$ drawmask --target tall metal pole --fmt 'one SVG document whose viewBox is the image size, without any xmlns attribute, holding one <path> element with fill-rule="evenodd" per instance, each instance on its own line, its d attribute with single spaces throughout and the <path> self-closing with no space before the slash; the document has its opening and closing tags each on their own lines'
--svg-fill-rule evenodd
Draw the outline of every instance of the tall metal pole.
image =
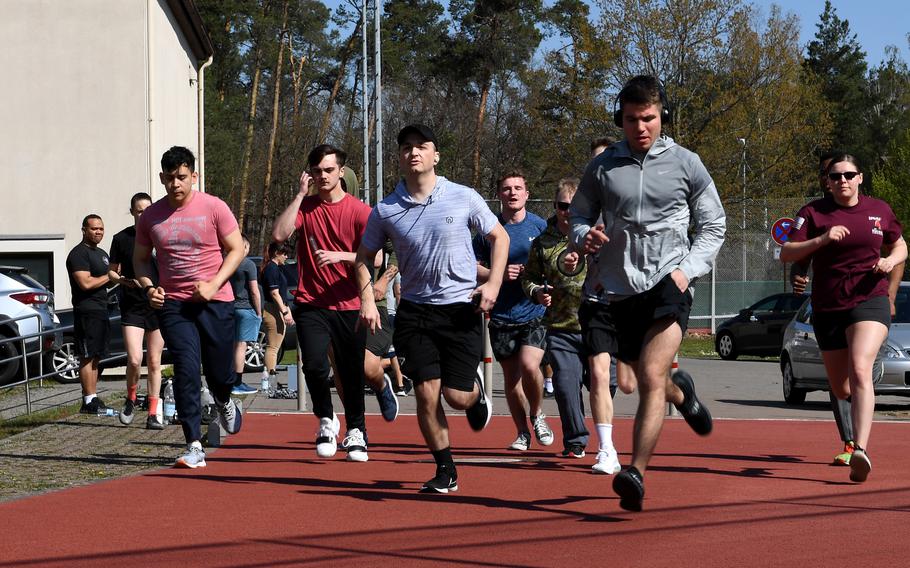
<svg viewBox="0 0 910 568">
<path fill-rule="evenodd" d="M 747 258 L 746 235 L 746 138 L 739 138 L 738 140 L 742 146 L 742 227 L 742 257 L 743 279 L 744 287 L 747 280 Z"/>
<path fill-rule="evenodd" d="M 370 186 L 369 115 L 368 92 L 368 50 L 367 13 L 369 0 L 362 0 L 362 76 L 363 82 L 362 89 L 362 111 L 363 133 L 363 199 L 366 204 L 370 204 Z"/>
<path fill-rule="evenodd" d="M 381 71 L 381 31 L 380 27 L 381 15 L 381 5 L 380 0 L 375 0 L 374 14 L 374 106 L 376 119 L 375 136 L 375 163 L 376 167 L 375 198 L 376 203 L 382 200 L 383 192 L 383 167 L 382 160 L 383 156 L 382 103 L 381 94 L 382 90 Z"/>
</svg>

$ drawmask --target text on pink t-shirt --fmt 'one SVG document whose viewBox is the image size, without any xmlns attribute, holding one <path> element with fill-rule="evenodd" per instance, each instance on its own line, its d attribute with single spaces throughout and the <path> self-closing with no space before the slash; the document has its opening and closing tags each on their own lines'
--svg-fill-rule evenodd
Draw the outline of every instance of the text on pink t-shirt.
<svg viewBox="0 0 910 568">
<path fill-rule="evenodd" d="M 192 300 L 195 282 L 212 280 L 223 263 L 221 240 L 238 228 L 237 222 L 228 206 L 221 199 L 195 190 L 189 204 L 179 209 L 172 208 L 166 197 L 149 206 L 143 213 L 137 226 L 136 242 L 143 246 L 152 246 L 156 252 L 161 286 L 165 289 L 168 298 L 181 301 Z M 229 281 L 225 283 L 212 299 L 218 301 L 233 301 L 234 297 Z"/>
</svg>

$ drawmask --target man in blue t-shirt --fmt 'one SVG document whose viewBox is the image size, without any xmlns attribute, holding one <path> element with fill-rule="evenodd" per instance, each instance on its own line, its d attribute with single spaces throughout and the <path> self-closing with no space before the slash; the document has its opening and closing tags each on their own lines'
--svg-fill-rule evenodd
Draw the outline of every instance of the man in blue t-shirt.
<svg viewBox="0 0 910 568">
<path fill-rule="evenodd" d="M 552 445 L 554 437 L 542 411 L 543 379 L 540 367 L 545 347 L 546 329 L 541 323 L 546 307 L 534 303 L 523 293 L 520 280 L 529 256 L 532 241 L 546 229 L 546 221 L 525 209 L 529 194 L 523 172 L 515 170 L 507 172 L 497 180 L 497 191 L 501 204 L 501 213 L 498 218 L 510 237 L 508 263 L 502 278 L 503 283 L 488 326 L 493 354 L 503 369 L 506 399 L 518 433 L 508 449 L 527 451 L 531 443 L 528 416 L 532 419 L 530 425 L 539 443 L 544 446 Z M 473 240 L 478 263 L 478 282 L 486 281 L 490 275 L 489 261 L 490 253 L 488 241 L 481 235 Z"/>
</svg>

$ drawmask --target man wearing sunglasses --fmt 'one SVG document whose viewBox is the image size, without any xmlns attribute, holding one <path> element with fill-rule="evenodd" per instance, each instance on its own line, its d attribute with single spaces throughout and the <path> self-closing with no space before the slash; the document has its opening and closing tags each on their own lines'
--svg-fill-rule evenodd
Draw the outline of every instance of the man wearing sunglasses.
<svg viewBox="0 0 910 568">
<path fill-rule="evenodd" d="M 599 269 L 596 275 L 605 301 L 590 304 L 591 310 L 579 313 L 585 344 L 592 355 L 610 354 L 629 365 L 639 388 L 639 407 L 635 418 L 632 463 L 615 476 L 612 487 L 620 497 L 620 506 L 627 510 L 640 511 L 644 495 L 643 477 L 661 432 L 666 401 L 672 401 L 692 428 L 703 436 L 712 430 L 711 415 L 697 398 L 692 378 L 682 370 L 669 377 L 672 362 L 687 326 L 692 299 L 689 287 L 692 280 L 709 272 L 723 241 L 726 217 L 713 181 L 697 155 L 681 147 L 662 133 L 662 126 L 673 118 L 662 85 L 654 76 L 637 76 L 628 81 L 618 96 L 614 120 L 626 138 L 603 152 L 588 165 L 571 205 L 572 241 L 579 250 L 598 255 Z M 694 238 L 689 237 L 690 220 L 694 223 Z M 600 214 L 604 219 L 595 225 Z"/>
<path fill-rule="evenodd" d="M 308 156 L 308 169 L 301 174 L 298 194 L 275 221 L 272 238 L 282 243 L 297 231 L 298 283 L 294 292 L 295 304 L 293 311 L 306 381 L 312 399 L 314 415 L 320 420 L 316 438 L 316 449 L 318 457 L 327 458 L 335 455 L 340 424 L 333 410 L 330 388 L 328 350 L 332 348 L 342 385 L 346 432 L 341 446 L 347 451 L 347 461 L 364 462 L 368 460 L 364 412 L 364 363 L 366 339 L 365 330 L 357 325 L 360 306 L 359 292 L 353 274 L 353 261 L 371 211 L 370 207 L 345 191 L 341 183 L 347 154 L 334 146 L 324 144 L 314 148 Z M 306 196 L 311 182 L 318 194 Z"/>
</svg>

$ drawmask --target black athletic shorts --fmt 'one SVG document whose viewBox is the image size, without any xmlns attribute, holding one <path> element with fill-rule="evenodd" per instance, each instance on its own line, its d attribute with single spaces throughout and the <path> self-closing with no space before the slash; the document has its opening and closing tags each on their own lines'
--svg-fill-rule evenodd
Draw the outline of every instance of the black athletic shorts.
<svg viewBox="0 0 910 568">
<path fill-rule="evenodd" d="M 625 362 L 633 362 L 639 359 L 644 338 L 652 326 L 659 321 L 667 319 L 677 322 L 684 334 L 686 330 L 692 303 L 692 296 L 690 291 L 681 292 L 668 274 L 651 289 L 639 294 L 617 301 L 606 304 L 591 302 L 582 302 L 578 315 L 584 343 L 590 354 L 608 353 Z"/>
<path fill-rule="evenodd" d="M 386 308 L 381 306 L 377 306 L 380 316 L 381 329 L 377 329 L 375 333 L 370 333 L 368 329 L 366 336 L 366 349 L 375 355 L 381 358 L 385 357 L 389 352 L 392 345 L 393 333 L 393 328 Z"/>
<path fill-rule="evenodd" d="M 109 314 L 105 311 L 80 311 L 74 310 L 74 341 L 76 352 L 80 359 L 104 358 L 109 354 L 110 331 Z"/>
<path fill-rule="evenodd" d="M 403 374 L 407 376 L 415 383 L 440 378 L 443 386 L 465 392 L 473 390 L 483 351 L 481 314 L 476 313 L 472 303 L 460 303 L 441 305 L 419 304 L 403 300 L 398 306 L 394 334 L 394 344 Z"/>
<path fill-rule="evenodd" d="M 156 312 L 147 301 L 136 301 L 124 296 L 123 300 L 120 305 L 121 309 L 121 325 L 141 328 L 147 331 L 153 331 L 160 328 Z"/>
<path fill-rule="evenodd" d="M 518 353 L 523 345 L 538 348 L 542 350 L 546 350 L 546 329 L 541 323 L 541 317 L 536 319 L 518 324 L 510 324 L 491 320 L 488 325 L 491 344 L 494 357 L 499 362 Z"/>
<path fill-rule="evenodd" d="M 860 321 L 873 321 L 881 323 L 889 328 L 891 322 L 889 297 L 884 296 L 871 298 L 850 309 L 844 310 L 817 312 L 813 311 L 811 319 L 819 349 L 823 351 L 846 349 L 847 345 L 846 331 L 849 326 Z"/>
</svg>

